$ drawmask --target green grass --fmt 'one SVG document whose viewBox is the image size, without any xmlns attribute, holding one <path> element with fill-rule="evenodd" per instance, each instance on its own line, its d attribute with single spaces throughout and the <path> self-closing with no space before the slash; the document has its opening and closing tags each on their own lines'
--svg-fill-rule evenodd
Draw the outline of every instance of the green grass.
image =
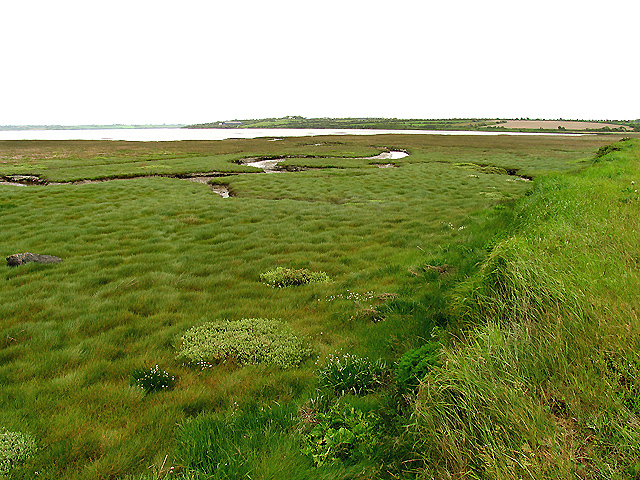
<svg viewBox="0 0 640 480">
<path fill-rule="evenodd" d="M 595 152 L 612 138 L 590 137 L 446 137 L 385 135 L 373 137 L 320 137 L 301 139 L 206 142 L 0 142 L 1 175 L 31 173 L 61 180 L 127 176 L 142 164 L 171 164 L 173 173 L 219 168 L 243 169 L 229 159 L 253 156 L 306 155 L 340 164 L 390 149 L 406 149 L 412 155 L 397 161 L 398 168 L 379 169 L 368 165 L 271 174 L 247 174 L 225 177 L 236 196 L 224 200 L 204 185 L 166 177 L 147 177 L 90 184 L 17 187 L 0 185 L 0 242 L 6 255 L 27 251 L 61 257 L 62 264 L 3 267 L 0 279 L 0 426 L 12 432 L 30 432 L 40 449 L 8 475 L 13 478 L 95 479 L 166 473 L 173 465 L 175 477 L 206 478 L 212 467 L 199 463 L 209 430 L 226 432 L 212 456 L 239 448 L 245 461 L 235 471 L 250 471 L 253 478 L 274 478 L 287 470 L 292 478 L 359 478 L 416 474 L 412 439 L 399 426 L 408 423 L 407 406 L 397 399 L 392 387 L 364 398 L 341 399 L 360 411 L 374 411 L 385 434 L 375 439 L 391 454 L 363 458 L 356 465 L 336 464 L 313 471 L 313 461 L 303 453 L 299 411 L 317 394 L 317 368 L 336 350 L 393 364 L 406 352 L 430 341 L 436 325 L 463 339 L 478 316 L 467 302 L 454 301 L 453 292 L 488 258 L 496 265 L 517 255 L 521 243 L 536 261 L 515 256 L 513 277 L 539 271 L 544 258 L 533 240 L 510 239 L 514 228 L 532 224 L 534 215 L 546 221 L 565 211 L 561 199 L 538 202 L 540 188 L 550 196 L 578 178 L 585 193 L 594 179 L 571 172 L 605 169 L 612 183 L 607 195 L 596 191 L 579 205 L 593 213 L 577 227 L 538 233 L 550 255 L 586 225 L 603 236 L 580 234 L 574 253 L 563 260 L 582 259 L 570 272 L 592 271 L 588 281 L 569 274 L 554 280 L 545 269 L 546 281 L 527 294 L 529 299 L 565 285 L 619 292 L 630 303 L 635 295 L 633 270 L 616 280 L 621 264 L 609 265 L 606 258 L 624 250 L 611 239 L 628 235 L 614 220 L 635 222 L 631 178 L 625 167 L 626 150 L 614 153 L 621 159 L 590 167 Z M 222 364 L 202 371 L 176 359 L 181 336 L 197 324 L 245 318 L 272 318 L 288 325 L 309 343 L 316 355 L 293 370 L 271 366 Z M 326 273 L 333 281 L 275 289 L 261 283 L 260 274 L 280 266 Z M 145 396 L 143 389 L 131 385 L 132 371 L 157 364 L 177 378 L 173 389 Z M 633 314 L 626 302 L 610 306 L 591 294 L 595 306 L 585 307 L 584 297 L 561 291 L 575 314 Z M 493 293 L 480 281 L 472 290 L 482 302 L 482 316 L 506 315 L 510 308 L 490 299 Z M 634 350 L 630 347 L 600 361 L 620 370 Z M 590 202 L 600 199 L 617 206 L 605 222 Z M 569 388 L 556 384 L 548 395 L 572 407 Z M 625 240 L 624 267 L 635 265 L 635 240 Z M 486 167 L 490 165 L 534 177 L 533 184 Z M 594 264 L 578 255 L 589 241 L 597 259 Z M 618 382 L 622 402 L 633 403 L 631 391 Z M 375 308 L 383 320 L 374 321 L 360 312 Z M 613 413 L 593 418 L 594 425 L 606 425 Z M 537 179 L 548 172 L 563 173 L 539 185 Z M 520 307 L 522 319 L 543 308 Z M 626 332 L 622 327 L 603 336 L 607 341 Z M 260 412 L 282 406 L 274 418 Z M 518 397 L 510 390 L 500 398 Z"/>
<path fill-rule="evenodd" d="M 485 478 L 635 478 L 640 460 L 640 430 L 637 423 L 638 347 L 638 251 L 638 201 L 625 195 L 640 175 L 638 142 L 625 142 L 617 153 L 602 157 L 592 167 L 576 175 L 550 176 L 538 181 L 533 192 L 519 203 L 516 212 L 518 227 L 514 235 L 496 244 L 477 276 L 460 288 L 455 310 L 474 328 L 462 346 L 449 348 L 443 360 L 447 365 L 428 376 L 420 391 L 415 412 L 415 427 L 426 467 L 424 477 L 457 476 L 470 471 Z"/>
</svg>

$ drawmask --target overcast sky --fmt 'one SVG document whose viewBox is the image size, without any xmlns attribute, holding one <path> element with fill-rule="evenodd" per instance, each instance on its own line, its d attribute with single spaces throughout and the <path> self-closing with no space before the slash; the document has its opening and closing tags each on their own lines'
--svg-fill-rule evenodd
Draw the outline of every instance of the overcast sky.
<svg viewBox="0 0 640 480">
<path fill-rule="evenodd" d="M 5 0 L 0 5 L 0 125 L 39 124 L 131 124 L 198 123 L 221 120 L 299 115 L 307 117 L 494 118 L 640 119 L 638 64 L 640 4 L 639 0 L 577 1 L 504 1 L 308 0 L 152 0 Z"/>
</svg>

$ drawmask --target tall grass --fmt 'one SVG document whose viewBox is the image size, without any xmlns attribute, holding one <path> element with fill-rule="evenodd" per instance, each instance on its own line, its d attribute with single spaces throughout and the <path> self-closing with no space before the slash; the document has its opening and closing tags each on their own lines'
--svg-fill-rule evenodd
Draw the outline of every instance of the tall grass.
<svg viewBox="0 0 640 480">
<path fill-rule="evenodd" d="M 414 411 L 415 426 L 425 463 L 424 478 L 472 475 L 487 478 L 629 478 L 636 474 L 640 460 L 640 430 L 636 419 L 635 386 L 638 381 L 635 358 L 638 347 L 638 273 L 634 258 L 638 257 L 638 203 L 624 198 L 624 193 L 640 174 L 638 142 L 629 142 L 616 153 L 577 175 L 540 178 L 532 194 L 521 201 L 517 210 L 519 229 L 513 236 L 497 244 L 475 278 L 459 290 L 457 309 L 473 327 L 465 343 L 448 349 L 443 366 L 425 378 Z"/>
</svg>

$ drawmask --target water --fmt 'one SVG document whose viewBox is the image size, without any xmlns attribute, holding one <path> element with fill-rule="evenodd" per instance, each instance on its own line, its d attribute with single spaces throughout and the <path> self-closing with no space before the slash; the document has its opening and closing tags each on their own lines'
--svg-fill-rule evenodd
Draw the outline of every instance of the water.
<svg viewBox="0 0 640 480">
<path fill-rule="evenodd" d="M 351 129 L 196 129 L 164 128 L 132 129 L 102 129 L 80 130 L 14 130 L 0 131 L 0 140 L 114 140 L 137 141 L 168 141 L 191 140 L 222 140 L 232 138 L 270 138 L 276 141 L 285 137 L 319 136 L 324 135 L 365 135 L 400 134 L 423 135 L 428 134 L 447 135 L 576 135 L 574 134 L 561 134 L 510 132 L 464 131 L 397 130 Z"/>
</svg>

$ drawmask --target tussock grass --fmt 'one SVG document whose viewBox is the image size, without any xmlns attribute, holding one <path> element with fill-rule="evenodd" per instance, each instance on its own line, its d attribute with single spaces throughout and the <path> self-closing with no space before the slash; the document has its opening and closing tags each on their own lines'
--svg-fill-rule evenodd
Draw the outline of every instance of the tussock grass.
<svg viewBox="0 0 640 480">
<path fill-rule="evenodd" d="M 573 171 L 588 166 L 582 161 L 611 139 L 596 137 L 556 138 L 447 138 L 395 135 L 357 138 L 327 138 L 209 142 L 0 142 L 1 174 L 33 173 L 64 180 L 133 173 L 142 163 L 171 165 L 175 172 L 210 167 L 210 161 L 261 155 L 308 155 L 337 159 L 373 156 L 385 147 L 405 148 L 412 154 L 392 169 L 362 168 L 312 170 L 268 175 L 241 175 L 224 178 L 237 196 L 225 200 L 202 185 L 173 178 L 151 177 L 77 185 L 16 187 L 0 185 L 0 242 L 6 255 L 25 251 L 60 256 L 64 262 L 54 265 L 30 264 L 0 271 L 0 423 L 10 431 L 30 431 L 41 448 L 13 477 L 69 479 L 109 479 L 157 471 L 168 454 L 167 466 L 187 465 L 176 427 L 202 416 L 230 425 L 235 417 L 279 404 L 290 413 L 315 395 L 317 380 L 312 360 L 286 370 L 266 366 L 221 364 L 201 371 L 176 361 L 176 340 L 203 318 L 277 318 L 307 339 L 321 362 L 338 349 L 393 365 L 405 352 L 429 341 L 434 325 L 449 329 L 460 337 L 464 331 L 448 308 L 452 288 L 471 274 L 488 253 L 484 245 L 502 239 L 495 233 L 513 221 L 525 223 L 526 208 L 512 212 L 511 205 L 533 187 L 529 182 L 513 181 L 513 176 L 460 169 L 456 162 L 516 167 L 535 177 L 545 171 Z M 579 249 L 602 253 L 594 261 L 584 258 L 575 271 L 591 271 L 589 280 L 561 277 L 562 285 L 583 287 L 581 309 L 608 326 L 607 315 L 633 315 L 636 255 L 633 239 L 621 246 L 606 235 L 627 238 L 615 219 L 634 221 L 631 193 L 612 189 L 606 198 L 600 191 L 592 197 L 611 199 L 616 207 L 607 221 L 594 215 L 579 219 L 603 235 L 586 235 Z M 397 433 L 406 419 L 397 416 L 392 393 L 384 390 L 373 404 L 388 436 L 384 443 L 392 453 L 400 443 L 406 456 L 376 458 L 359 465 L 310 470 L 312 461 L 301 454 L 288 419 L 274 422 L 286 435 L 249 422 L 245 433 L 267 448 L 251 453 L 252 443 L 236 442 L 254 478 L 271 478 L 283 468 L 302 478 L 357 478 L 364 469 L 370 477 L 402 474 L 404 461 L 414 458 L 408 439 Z M 326 272 L 333 282 L 308 284 L 302 288 L 272 289 L 257 281 L 261 273 L 278 266 Z M 608 327 L 600 338 L 613 354 L 598 361 L 612 387 L 631 402 L 632 391 L 607 367 L 609 359 L 619 369 L 635 350 L 613 348 L 615 338 L 628 338 L 630 329 Z M 180 379 L 174 389 L 150 396 L 130 383 L 131 372 L 141 366 L 158 364 Z M 614 185 L 633 180 L 622 165 L 600 161 Z M 569 388 L 556 384 L 540 391 L 573 409 Z M 574 239 L 565 231 L 544 232 L 549 252 Z M 620 303 L 606 303 L 584 286 L 592 282 L 598 290 L 619 292 Z M 530 211 L 547 218 L 565 210 L 556 201 Z M 357 321 L 358 311 L 375 307 L 385 321 Z M 615 416 L 613 406 L 591 420 L 604 429 Z M 621 254 L 626 269 L 620 284 L 614 277 L 621 267 L 606 260 L 613 254 Z M 558 342 L 574 338 L 558 328 Z M 183 476 L 206 475 L 194 467 Z M 441 273 L 428 266 L 450 266 Z M 570 334 L 583 339 L 577 326 Z M 594 198 L 581 197 L 588 208 Z M 473 309 L 461 302 L 468 317 Z M 478 292 L 489 298 L 488 286 Z"/>
</svg>

